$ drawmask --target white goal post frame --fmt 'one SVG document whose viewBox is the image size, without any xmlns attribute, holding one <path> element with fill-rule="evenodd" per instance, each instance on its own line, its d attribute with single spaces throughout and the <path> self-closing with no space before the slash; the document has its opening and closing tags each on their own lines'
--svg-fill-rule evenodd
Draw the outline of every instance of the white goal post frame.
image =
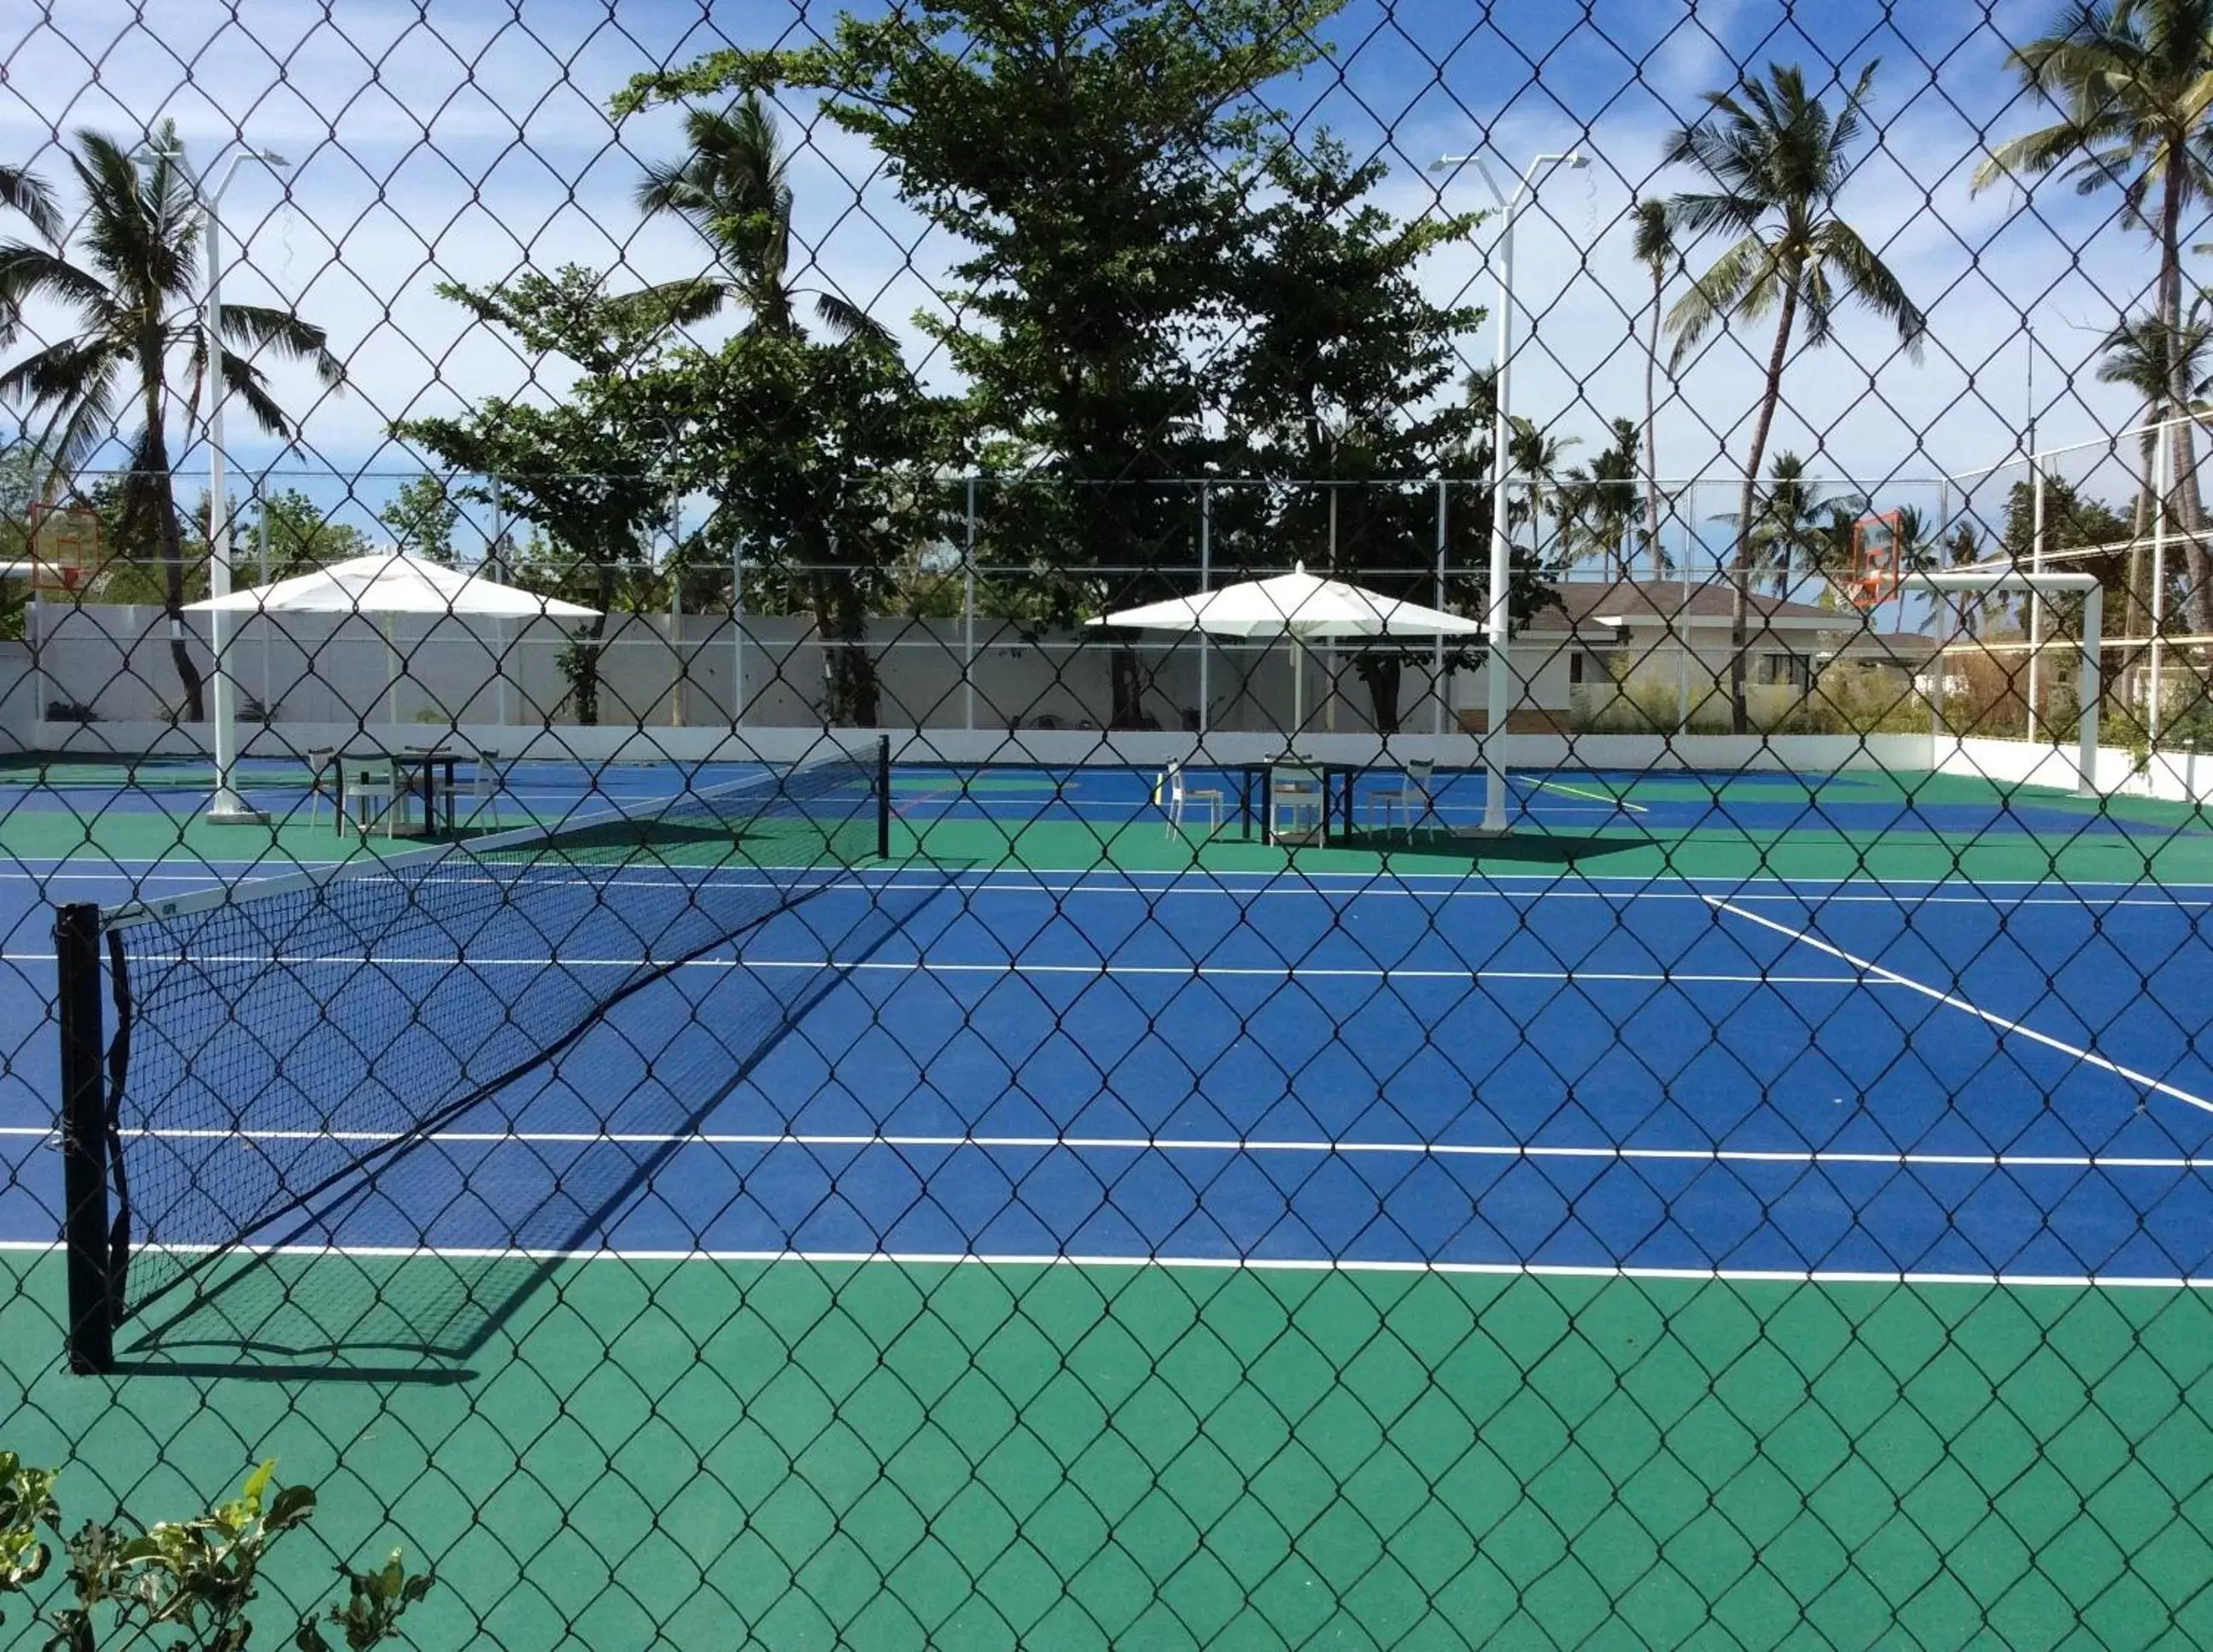
<svg viewBox="0 0 2213 1652">
<path fill-rule="evenodd" d="M 2096 771 L 2100 708 L 2102 698 L 2102 586 L 2088 573 L 2033 571 L 2021 569 L 1967 569 L 1905 574 L 1899 582 L 1901 588 L 1919 590 L 1937 596 L 2024 589 L 2038 595 L 2078 593 L 2083 599 L 2078 698 L 2078 779 L 2076 796 L 2097 797 Z"/>
</svg>

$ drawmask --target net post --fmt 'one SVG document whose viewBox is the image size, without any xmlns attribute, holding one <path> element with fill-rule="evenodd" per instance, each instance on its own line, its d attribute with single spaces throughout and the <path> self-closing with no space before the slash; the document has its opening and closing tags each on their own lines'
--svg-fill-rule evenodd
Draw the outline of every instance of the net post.
<svg viewBox="0 0 2213 1652">
<path fill-rule="evenodd" d="M 108 1251 L 109 1182 L 104 1077 L 100 908 L 94 904 L 73 904 L 58 908 L 55 924 L 61 1085 L 60 1139 L 64 1166 L 69 1361 L 72 1370 L 82 1375 L 112 1369 L 113 1321 Z"/>
<path fill-rule="evenodd" d="M 890 742 L 888 735 L 880 735 L 876 744 L 877 858 L 887 861 L 891 858 L 891 809 L 892 785 Z"/>
</svg>

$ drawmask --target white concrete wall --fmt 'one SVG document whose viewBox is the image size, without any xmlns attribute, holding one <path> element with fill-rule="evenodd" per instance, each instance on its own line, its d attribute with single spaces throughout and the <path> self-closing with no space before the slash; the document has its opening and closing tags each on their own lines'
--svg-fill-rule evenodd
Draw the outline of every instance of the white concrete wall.
<svg viewBox="0 0 2213 1652">
<path fill-rule="evenodd" d="M 2017 741 L 1942 736 L 1932 741 L 1936 765 L 1942 772 L 2071 790 L 2077 789 L 2082 777 L 2077 749 L 2072 742 L 2061 746 Z M 2161 752 L 2149 755 L 2141 765 L 2136 754 L 2125 749 L 2101 746 L 2097 751 L 2094 779 L 2097 791 L 2197 804 L 2213 802 L 2213 755 Z"/>
<path fill-rule="evenodd" d="M 26 643 L 0 640 L 0 754 L 32 749 L 40 709 L 37 703 L 37 686 L 30 669 L 30 651 Z"/>
<path fill-rule="evenodd" d="M 255 616 L 235 628 L 224 649 L 241 699 L 275 704 L 279 722 L 342 726 L 509 724 L 530 727 L 574 722 L 559 658 L 570 638 L 565 627 L 543 621 L 487 636 L 453 620 L 393 619 L 387 631 L 367 619 Z M 824 652 L 806 618 L 686 615 L 672 645 L 667 615 L 634 615 L 611 620 L 600 661 L 600 721 L 633 726 L 730 726 L 738 710 L 746 727 L 820 728 Z M 1043 717 L 1072 728 L 1110 720 L 1113 642 L 1068 632 L 1032 637 L 1009 622 L 978 619 L 972 640 L 960 619 L 872 620 L 868 643 L 877 661 L 887 725 L 936 728 L 1033 727 Z M 39 658 L 50 683 L 47 700 L 91 708 L 101 722 L 161 722 L 180 704 L 166 619 L 158 607 L 90 605 L 49 610 Z M 1291 721 L 1291 663 L 1287 648 L 1167 636 L 1136 648 L 1147 685 L 1143 704 L 1164 730 L 1180 730 L 1199 705 L 1203 652 L 1209 726 L 1247 733 L 1280 730 Z M 1351 652 L 1310 649 L 1305 672 L 1308 729 L 1370 732 L 1370 693 L 1353 669 Z M 1427 734 L 1438 717 L 1429 673 L 1417 663 L 1401 680 L 1401 727 Z M 187 618 L 187 646 L 204 675 L 213 665 L 206 616 Z M 732 704 L 741 655 L 744 704 Z M 962 671 L 972 645 L 972 697 Z"/>
</svg>

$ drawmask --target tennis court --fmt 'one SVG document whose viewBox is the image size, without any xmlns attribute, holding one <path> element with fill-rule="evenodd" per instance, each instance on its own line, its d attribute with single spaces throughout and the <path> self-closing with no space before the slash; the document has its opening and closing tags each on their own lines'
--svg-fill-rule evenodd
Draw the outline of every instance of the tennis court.
<svg viewBox="0 0 2213 1652">
<path fill-rule="evenodd" d="M 2192 1401 L 2210 1373 L 2212 836 L 2188 809 L 1923 776 L 1561 772 L 1515 777 L 1521 832 L 1497 844 L 1436 831 L 1310 850 L 1164 833 L 1143 772 L 900 768 L 889 788 L 891 852 L 808 856 L 802 838 L 630 856 L 459 953 L 448 899 L 412 904 L 413 928 L 302 923 L 259 953 L 200 950 L 252 1032 L 236 1097 L 131 1144 L 162 1294 L 118 1332 L 117 1359 L 143 1421 L 168 1365 L 216 1376 L 220 1417 L 88 1437 L 117 1476 L 233 1450 L 280 1375 L 310 1380 L 269 1417 L 289 1461 L 328 1454 L 372 1376 L 408 1437 L 359 1487 L 393 1531 L 347 1527 L 349 1464 L 325 1490 L 332 1545 L 401 1537 L 475 1598 L 615 1639 L 710 1588 L 777 1643 L 1215 1642 L 1295 1628 L 1425 1643 L 1663 1640 L 1720 1625 L 1751 1642 L 1874 1624 L 2075 1623 L 2106 1639 L 2191 1620 L 2204 1567 L 2170 1518 L 2213 1477 L 2213 1444 Z M 58 1275 L 50 1236 L 52 1039 L 15 1026 L 0 1224 L 20 1266 Z M 208 877 L 149 846 L 200 800 L 137 778 L 130 811 L 99 805 L 119 860 L 70 859 L 58 896 L 183 901 Z M 514 1064 L 494 1035 L 457 1082 L 428 1058 L 535 1006 L 555 978 L 613 997 L 549 1062 Z M 279 1013 L 291 993 L 320 1002 L 325 1033 L 417 1015 L 357 1080 L 302 1070 Z M 564 1554 L 637 1546 L 619 1593 L 568 1599 Z M 622 807 L 751 776 L 638 771 L 600 784 Z M 10 954 L 29 972 L 52 949 L 32 883 L 10 882 Z M 737 935 L 672 960 L 661 911 L 713 913 Z M 35 1377 L 46 1347 L 16 1355 L 58 1417 L 97 1405 L 108 1384 Z M 665 1507 L 583 1495 L 614 1455 Z M 558 820 L 582 780 L 550 769 L 521 799 Z M 197 1260 L 304 1186 L 317 1191 L 251 1228 L 268 1253 Z M 421 1142 L 388 1109 L 409 1094 L 452 1108 Z M 470 1463 L 526 1466 L 472 1510 Z M 1444 826 L 1479 808 L 1480 775 L 1442 789 Z M 745 1538 L 683 1558 L 686 1533 L 735 1520 Z M 284 871 L 329 832 L 279 829 Z M 389 1144 L 372 1178 L 324 1173 Z M 281 814 L 288 776 L 255 777 Z"/>
</svg>

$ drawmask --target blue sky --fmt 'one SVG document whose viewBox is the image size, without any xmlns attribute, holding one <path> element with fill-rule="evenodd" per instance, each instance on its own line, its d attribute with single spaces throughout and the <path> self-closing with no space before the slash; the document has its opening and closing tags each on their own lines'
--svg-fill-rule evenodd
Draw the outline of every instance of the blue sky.
<svg viewBox="0 0 2213 1652">
<path fill-rule="evenodd" d="M 2084 369 L 2118 311 L 2141 303 L 2153 274 L 2147 239 L 2118 225 L 2112 197 L 2079 199 L 2060 185 L 1970 196 L 1966 180 L 1984 147 L 2039 120 L 2005 65 L 2005 52 L 2057 15 L 2057 0 L 1887 6 L 1867 0 L 1682 4 L 1657 0 L 1352 1 L 1330 27 L 1331 58 L 1276 94 L 1302 134 L 1325 124 L 1393 164 L 1382 198 L 1404 216 L 1437 208 L 1439 182 L 1424 168 L 1440 151 L 1483 148 L 1510 171 L 1537 151 L 1582 147 L 1595 164 L 1551 180 L 1521 222 L 1517 259 L 1525 347 L 1516 354 L 1515 407 L 1593 445 L 1607 416 L 1641 411 L 1645 276 L 1630 259 L 1624 214 L 1636 193 L 1681 185 L 1655 169 L 1667 131 L 1701 110 L 1699 94 L 1775 60 L 1845 77 L 1878 57 L 1877 137 L 1845 200 L 1848 214 L 1887 256 L 1932 320 L 1925 362 L 1908 366 L 1880 327 L 1849 316 L 1831 349 L 1795 363 L 1772 448 L 1820 448 L 1821 466 L 1901 503 L 1935 491 L 1919 479 L 1997 464 L 2021 448 L 2033 356 L 2040 442 L 2094 439 L 2131 424 L 2136 409 Z M 203 154 L 241 134 L 295 161 L 287 183 L 243 172 L 224 213 L 242 252 L 235 294 L 292 303 L 330 328 L 353 379 L 348 394 L 317 404 L 304 378 L 282 381 L 291 405 L 311 408 L 293 465 L 347 472 L 410 467 L 381 434 L 390 419 L 559 382 L 431 292 L 439 279 L 491 283 L 527 264 L 619 267 L 625 280 L 661 279 L 700 265 L 686 231 L 640 223 L 629 200 L 641 161 L 673 152 L 673 114 L 610 125 L 606 101 L 634 71 L 734 39 L 750 45 L 827 30 L 836 10 L 806 0 L 747 4 L 602 3 L 335 0 L 327 9 L 279 0 L 21 0 L 0 19 L 0 151 L 58 172 L 54 135 L 83 125 L 128 131 L 168 113 Z M 897 204 L 863 149 L 796 102 L 783 111 L 812 272 L 904 328 L 955 251 Z M 1765 331 L 1721 335 L 1683 375 L 1661 420 L 1663 472 L 1709 475 L 1742 453 Z M 1491 231 L 1436 258 L 1426 276 L 1438 294 L 1491 301 Z M 277 455 L 236 431 L 235 461 L 251 471 Z M 1480 186 L 1462 179 L 1446 195 L 1454 208 L 1482 204 Z M 1463 343 L 1471 366 L 1490 360 L 1488 328 Z M 927 377 L 951 382 L 915 338 L 911 357 Z"/>
</svg>

